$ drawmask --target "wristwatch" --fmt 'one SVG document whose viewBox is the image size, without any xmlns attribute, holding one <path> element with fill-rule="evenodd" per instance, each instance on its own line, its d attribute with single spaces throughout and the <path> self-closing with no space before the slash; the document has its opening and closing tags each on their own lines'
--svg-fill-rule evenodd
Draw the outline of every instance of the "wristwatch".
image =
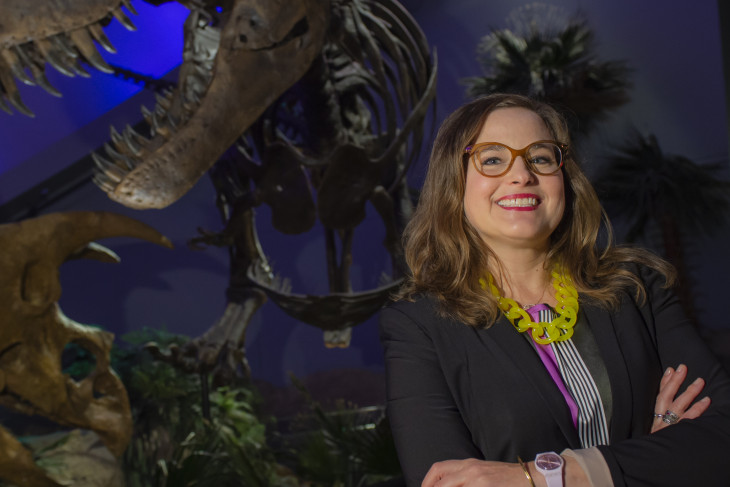
<svg viewBox="0 0 730 487">
<path fill-rule="evenodd" d="M 536 468 L 544 477 L 548 487 L 563 487 L 563 473 L 564 461 L 561 456 L 554 452 L 544 452 L 537 455 L 534 462 Z"/>
</svg>

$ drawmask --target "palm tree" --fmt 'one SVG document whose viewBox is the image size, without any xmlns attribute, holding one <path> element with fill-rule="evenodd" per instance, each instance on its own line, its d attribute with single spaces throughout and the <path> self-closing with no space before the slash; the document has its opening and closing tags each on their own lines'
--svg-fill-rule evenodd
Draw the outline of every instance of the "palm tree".
<svg viewBox="0 0 730 487">
<path fill-rule="evenodd" d="M 730 182 L 718 180 L 713 174 L 719 165 L 699 165 L 682 156 L 663 153 L 654 135 L 643 136 L 636 133 L 631 140 L 609 157 L 597 176 L 595 184 L 598 194 L 609 213 L 625 222 L 627 226 L 625 238 L 626 242 L 635 242 L 641 239 L 645 244 L 656 247 L 676 267 L 678 276 L 678 294 L 687 315 L 698 324 L 692 293 L 690 269 L 686 259 L 687 236 L 710 235 L 719 227 L 727 223 L 727 216 L 730 209 Z"/>
<path fill-rule="evenodd" d="M 594 34 L 584 19 L 577 17 L 570 18 L 558 8 L 532 4 L 515 11 L 508 20 L 512 27 L 494 31 L 482 39 L 478 49 L 478 60 L 485 72 L 485 76 L 467 78 L 463 80 L 468 87 L 467 94 L 473 98 L 495 92 L 519 93 L 549 102 L 564 111 L 571 124 L 571 131 L 577 134 L 586 134 L 592 129 L 596 121 L 628 101 L 629 69 L 624 61 L 598 62 L 595 50 Z"/>
</svg>

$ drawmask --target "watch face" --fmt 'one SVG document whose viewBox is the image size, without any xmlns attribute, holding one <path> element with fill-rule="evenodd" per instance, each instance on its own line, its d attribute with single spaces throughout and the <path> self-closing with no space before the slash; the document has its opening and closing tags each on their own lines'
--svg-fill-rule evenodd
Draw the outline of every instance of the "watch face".
<svg viewBox="0 0 730 487">
<path fill-rule="evenodd" d="M 563 459 L 558 454 L 554 453 L 546 453 L 538 455 L 535 461 L 536 467 L 543 470 L 554 470 L 560 468 L 563 463 Z"/>
</svg>

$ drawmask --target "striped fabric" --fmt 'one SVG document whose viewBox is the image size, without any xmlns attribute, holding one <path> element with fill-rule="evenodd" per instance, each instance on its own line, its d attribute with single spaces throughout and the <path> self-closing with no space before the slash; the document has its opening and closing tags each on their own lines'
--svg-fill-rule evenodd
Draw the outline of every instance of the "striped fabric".
<svg viewBox="0 0 730 487">
<path fill-rule="evenodd" d="M 550 345 L 557 360 L 560 373 L 567 388 L 578 406 L 578 413 L 577 424 L 579 437 L 583 448 L 609 444 L 608 427 L 603 405 L 597 387 L 587 367 L 573 341 L 570 339 L 565 341 L 551 343 Z M 550 322 L 556 316 L 550 308 L 539 312 L 539 321 Z"/>
</svg>

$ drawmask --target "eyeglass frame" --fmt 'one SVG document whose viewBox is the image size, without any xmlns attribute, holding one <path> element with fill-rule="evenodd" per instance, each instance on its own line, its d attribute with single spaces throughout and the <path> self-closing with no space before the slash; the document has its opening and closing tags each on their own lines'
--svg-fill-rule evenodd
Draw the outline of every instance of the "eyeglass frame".
<svg viewBox="0 0 730 487">
<path fill-rule="evenodd" d="M 471 159 L 472 163 L 479 174 L 485 177 L 500 177 L 508 173 L 511 169 L 517 156 L 521 156 L 528 170 L 533 174 L 547 176 L 555 174 L 563 167 L 568 149 L 567 145 L 554 140 L 539 140 L 529 144 L 525 147 L 521 149 L 514 149 L 507 145 L 499 142 L 486 142 L 470 145 L 464 149 L 464 153 L 469 155 L 469 159 Z M 488 175 L 483 173 L 477 165 L 475 149 L 489 145 L 498 145 L 507 148 L 511 154 L 511 160 L 506 169 L 502 173 L 495 175 Z M 558 167 L 555 171 L 546 174 L 537 171 L 532 162 L 525 158 L 528 149 L 534 145 L 543 143 L 549 143 L 555 145 L 559 149 L 561 157 Z"/>
</svg>

